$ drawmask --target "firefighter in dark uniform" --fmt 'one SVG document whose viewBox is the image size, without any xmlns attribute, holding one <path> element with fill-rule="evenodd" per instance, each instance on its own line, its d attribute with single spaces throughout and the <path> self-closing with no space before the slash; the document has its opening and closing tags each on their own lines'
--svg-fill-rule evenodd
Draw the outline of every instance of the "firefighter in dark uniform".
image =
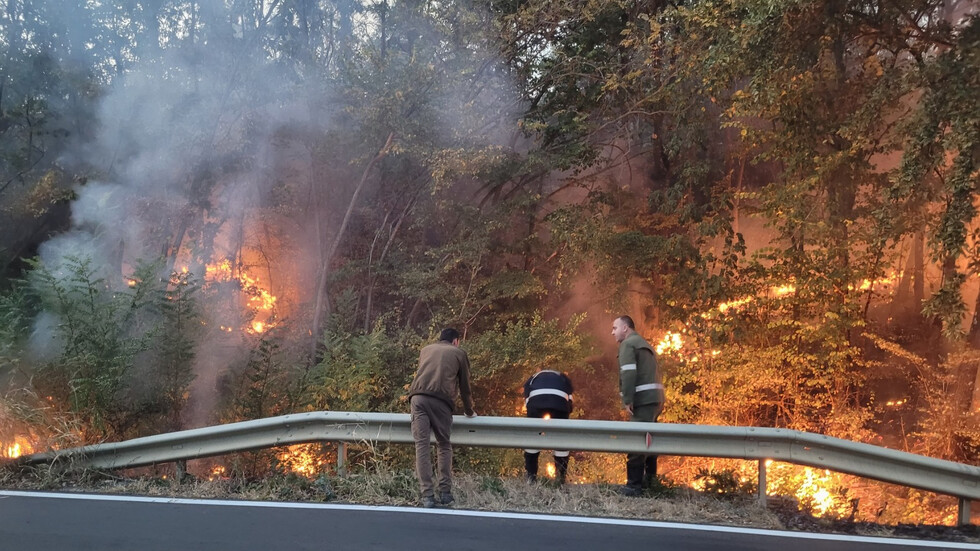
<svg viewBox="0 0 980 551">
<path fill-rule="evenodd" d="M 621 316 L 614 321 L 612 334 L 620 344 L 618 356 L 620 368 L 620 385 L 622 401 L 631 421 L 638 422 L 656 422 L 663 408 L 665 399 L 664 387 L 657 365 L 655 351 L 648 342 L 636 332 L 633 320 L 628 316 Z M 627 484 L 621 489 L 621 493 L 628 496 L 639 496 L 644 486 L 648 486 L 657 478 L 657 456 L 650 454 L 627 454 Z"/>
<path fill-rule="evenodd" d="M 567 375 L 551 370 L 540 370 L 525 382 L 523 389 L 528 418 L 545 418 L 568 419 L 573 407 L 573 389 L 571 381 Z M 529 481 L 536 481 L 538 469 L 538 460 L 541 450 L 531 449 L 525 449 L 524 453 L 526 476 Z M 557 480 L 562 485 L 565 481 L 569 460 L 569 450 L 554 450 L 554 455 L 556 468 Z"/>
</svg>

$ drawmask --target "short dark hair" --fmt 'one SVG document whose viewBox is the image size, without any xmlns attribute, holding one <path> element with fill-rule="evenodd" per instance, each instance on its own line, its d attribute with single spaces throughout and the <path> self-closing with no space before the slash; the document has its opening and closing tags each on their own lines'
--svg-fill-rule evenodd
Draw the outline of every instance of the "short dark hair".
<svg viewBox="0 0 980 551">
<path fill-rule="evenodd" d="M 452 328 L 446 328 L 441 331 L 440 336 L 440 341 L 452 342 L 460 338 L 460 333 L 456 329 Z"/>
<path fill-rule="evenodd" d="M 635 325 L 633 320 L 630 316 L 626 315 L 623 315 L 617 318 L 617 319 L 621 320 L 626 326 L 633 330 L 635 330 Z"/>
</svg>

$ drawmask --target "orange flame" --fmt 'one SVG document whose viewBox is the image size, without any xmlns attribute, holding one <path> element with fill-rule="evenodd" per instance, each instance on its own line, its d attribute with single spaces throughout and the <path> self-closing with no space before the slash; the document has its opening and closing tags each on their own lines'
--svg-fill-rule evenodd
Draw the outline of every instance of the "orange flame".
<svg viewBox="0 0 980 551">
<path fill-rule="evenodd" d="M 809 502 L 814 516 L 821 517 L 835 512 L 840 506 L 830 489 L 835 485 L 829 471 L 821 471 L 806 466 L 803 470 L 803 481 L 795 496 L 803 503 Z"/>
<path fill-rule="evenodd" d="M 902 276 L 903 272 L 897 272 L 888 276 L 871 280 L 869 279 L 864 279 L 856 288 L 862 291 L 866 291 L 872 288 L 888 287 L 896 283 Z M 854 291 L 855 286 L 851 285 L 849 288 Z"/>
<path fill-rule="evenodd" d="M 556 474 L 556 468 L 554 464 L 552 463 L 548 463 L 546 467 L 547 475 L 550 478 L 555 478 Z"/>
<path fill-rule="evenodd" d="M 752 301 L 754 297 L 749 296 L 727 302 L 720 303 L 717 307 L 720 313 L 726 313 L 730 309 L 738 310 L 742 306 Z"/>
<path fill-rule="evenodd" d="M 223 260 L 222 262 L 215 264 L 210 264 L 206 266 L 205 279 L 215 281 L 227 281 L 232 279 L 232 268 L 230 260 Z"/>
<path fill-rule="evenodd" d="M 25 439 L 16 435 L 14 438 L 14 442 L 7 444 L 0 443 L 0 453 L 2 453 L 2 457 L 9 459 L 15 459 L 25 454 L 33 453 L 33 446 Z"/>
<path fill-rule="evenodd" d="M 796 286 L 791 284 L 781 285 L 782 286 L 772 287 L 770 290 L 773 295 L 777 297 L 782 297 L 796 292 Z"/>
<path fill-rule="evenodd" d="M 222 465 L 215 465 L 211 470 L 209 474 L 209 480 L 213 481 L 214 479 L 225 477 L 227 472 L 226 467 Z"/>
<path fill-rule="evenodd" d="M 325 462 L 323 458 L 316 454 L 316 445 L 306 444 L 298 444 L 286 448 L 286 450 L 278 454 L 277 458 L 282 466 L 294 473 L 310 478 L 314 477 L 321 469 Z"/>
<path fill-rule="evenodd" d="M 225 259 L 220 262 L 207 265 L 205 276 L 206 281 L 219 282 L 236 281 L 247 298 L 246 303 L 248 308 L 253 312 L 253 319 L 244 331 L 255 334 L 267 331 L 276 325 L 274 321 L 277 298 L 268 290 L 263 287 L 259 277 L 253 277 L 241 268 L 236 268 L 229 260 Z M 221 326 L 221 330 L 231 332 L 231 327 Z"/>
<path fill-rule="evenodd" d="M 655 348 L 657 354 L 662 354 L 680 351 L 684 345 L 683 339 L 679 333 L 668 331 L 658 343 Z"/>
</svg>

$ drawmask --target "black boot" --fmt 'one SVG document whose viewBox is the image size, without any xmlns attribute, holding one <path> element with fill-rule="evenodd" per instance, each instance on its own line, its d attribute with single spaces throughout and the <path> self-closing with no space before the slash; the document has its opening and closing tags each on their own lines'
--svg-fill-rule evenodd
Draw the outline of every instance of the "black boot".
<svg viewBox="0 0 980 551">
<path fill-rule="evenodd" d="M 559 457 L 561 456 L 555 456 L 555 460 L 557 475 L 557 480 L 560 486 L 561 485 L 565 484 L 569 461 L 569 456 Z"/>
<path fill-rule="evenodd" d="M 653 455 L 646 456 L 644 464 L 645 470 L 643 478 L 643 487 L 647 489 L 655 486 L 658 484 L 657 463 L 658 456 Z"/>
<path fill-rule="evenodd" d="M 634 497 L 642 495 L 642 487 L 644 471 L 644 455 L 639 455 L 629 454 L 627 457 L 627 484 L 619 490 L 622 495 Z"/>
<path fill-rule="evenodd" d="M 535 482 L 537 479 L 539 452 L 532 453 L 524 452 L 524 456 L 526 476 L 527 482 Z"/>
</svg>

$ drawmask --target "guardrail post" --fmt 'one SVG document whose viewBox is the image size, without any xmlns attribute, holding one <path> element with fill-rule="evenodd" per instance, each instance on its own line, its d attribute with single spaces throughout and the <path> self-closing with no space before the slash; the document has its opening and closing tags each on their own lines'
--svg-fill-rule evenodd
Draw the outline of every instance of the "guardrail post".
<svg viewBox="0 0 980 551">
<path fill-rule="evenodd" d="M 179 484 L 183 482 L 187 476 L 187 460 L 179 460 L 175 462 L 176 480 Z"/>
<path fill-rule="evenodd" d="M 971 501 L 964 497 L 958 497 L 958 526 L 965 526 L 971 524 L 971 518 L 970 507 Z"/>
<path fill-rule="evenodd" d="M 758 459 L 758 497 L 759 503 L 762 507 L 766 507 L 767 503 L 767 482 L 766 459 Z"/>
<path fill-rule="evenodd" d="M 339 475 L 346 475 L 347 451 L 347 446 L 345 442 L 337 442 L 337 471 Z"/>
</svg>

